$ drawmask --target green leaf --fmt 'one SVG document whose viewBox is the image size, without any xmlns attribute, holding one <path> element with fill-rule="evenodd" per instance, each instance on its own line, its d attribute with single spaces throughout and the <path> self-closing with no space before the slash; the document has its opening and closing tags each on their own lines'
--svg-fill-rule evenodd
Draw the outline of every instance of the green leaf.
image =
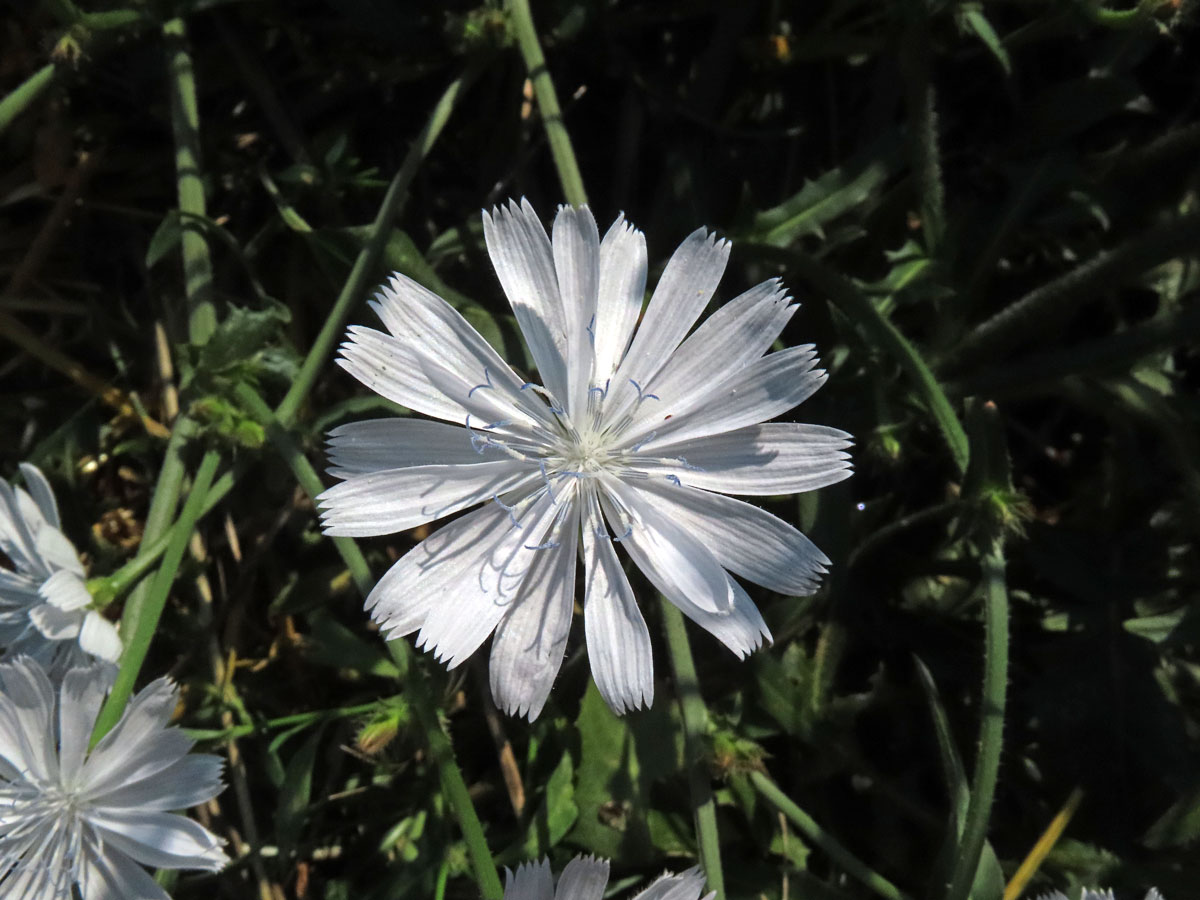
<svg viewBox="0 0 1200 900">
<path fill-rule="evenodd" d="M 755 215 L 745 238 L 751 241 L 776 246 L 785 246 L 806 235 L 824 236 L 823 227 L 858 206 L 882 187 L 893 171 L 897 156 L 892 148 L 893 140 L 873 145 L 869 151 L 805 184 L 803 188 L 784 203 Z"/>
<path fill-rule="evenodd" d="M 317 751 L 323 728 L 319 726 L 310 737 L 304 742 L 287 763 L 275 818 L 276 834 L 281 858 L 288 859 L 299 840 L 305 824 L 305 815 L 311 800 L 313 773 Z"/>
<path fill-rule="evenodd" d="M 1010 58 L 1000 38 L 982 11 L 982 3 L 964 3 L 955 11 L 960 29 L 974 35 L 981 40 L 999 63 L 1006 75 L 1011 75 L 1012 71 Z"/>
<path fill-rule="evenodd" d="M 497 863 L 503 865 L 543 857 L 564 838 L 579 817 L 579 809 L 575 802 L 574 769 L 572 758 L 568 753 L 564 753 L 546 783 L 542 801 L 533 815 L 523 836 L 515 843 L 497 856 Z"/>
<path fill-rule="evenodd" d="M 324 665 L 387 678 L 397 678 L 400 674 L 398 668 L 386 655 L 383 649 L 364 640 L 323 610 L 318 609 L 306 616 L 311 631 L 304 655 L 308 660 Z"/>
<path fill-rule="evenodd" d="M 171 210 L 165 215 L 149 241 L 145 257 L 145 264 L 147 268 L 151 268 L 178 246 L 182 237 L 182 230 L 180 218 L 177 210 Z"/>
</svg>

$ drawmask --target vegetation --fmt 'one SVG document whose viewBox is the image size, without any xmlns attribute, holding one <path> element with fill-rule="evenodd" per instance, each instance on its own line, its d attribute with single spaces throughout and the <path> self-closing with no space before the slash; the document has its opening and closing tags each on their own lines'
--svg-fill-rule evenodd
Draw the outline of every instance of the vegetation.
<svg viewBox="0 0 1200 900">
<path fill-rule="evenodd" d="M 1200 343 L 1200 97 L 1195 76 L 1200 38 L 1192 4 L 1175 0 L 826 0 L 810 3 L 684 0 L 486 5 L 316 0 L 46 0 L 16 5 L 0 35 L 0 431 L 0 476 L 31 459 L 54 483 L 67 531 L 88 559 L 92 590 L 121 629 L 127 648 L 108 724 L 133 688 L 167 672 L 183 685 L 182 724 L 228 763 L 228 790 L 197 814 L 229 841 L 234 864 L 218 875 L 180 875 L 173 897 L 376 899 L 499 896 L 501 867 L 549 854 L 556 870 L 579 851 L 613 858 L 613 890 L 699 860 L 728 898 L 908 898 L 998 900 L 1100 883 L 1139 898 L 1152 883 L 1169 899 L 1192 896 L 1200 879 Z M 591 685 L 578 623 L 548 708 L 533 725 L 498 715 L 488 698 L 485 655 L 450 673 L 402 640 L 385 646 L 362 610 L 362 592 L 426 530 L 358 542 L 321 536 L 311 498 L 326 485 L 323 434 L 342 421 L 397 412 L 331 363 L 347 323 L 376 324 L 365 302 L 389 271 L 400 270 L 449 299 L 515 366 L 531 368 L 483 249 L 479 210 L 524 195 L 543 213 L 586 196 L 603 227 L 620 211 L 646 232 L 653 266 L 702 223 L 735 242 L 721 300 L 777 274 L 804 306 L 785 331 L 785 344 L 816 343 L 830 381 L 796 416 L 854 433 L 856 476 L 827 490 L 763 504 L 810 534 L 834 562 L 819 594 L 799 600 L 751 590 L 774 632 L 774 645 L 743 662 L 691 627 L 681 649 L 648 585 L 637 583 L 660 660 L 655 707 L 616 719 Z"/>
</svg>

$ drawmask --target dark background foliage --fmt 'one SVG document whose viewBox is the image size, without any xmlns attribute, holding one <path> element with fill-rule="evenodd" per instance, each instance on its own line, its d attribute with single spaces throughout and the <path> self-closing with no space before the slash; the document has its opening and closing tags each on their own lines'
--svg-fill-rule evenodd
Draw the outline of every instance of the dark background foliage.
<svg viewBox="0 0 1200 900">
<path fill-rule="evenodd" d="M 1198 350 L 1200 37 L 1189 1 L 1111 8 L 1092 0 L 538 3 L 533 10 L 594 211 L 603 228 L 620 210 L 646 232 L 653 268 L 700 223 L 735 240 L 721 299 L 778 273 L 803 305 L 783 342 L 818 344 L 830 380 L 796 415 L 855 434 L 855 478 L 818 493 L 763 504 L 808 531 L 834 562 L 815 598 L 755 594 L 775 634 L 774 647 L 740 663 L 702 632 L 691 634 L 713 723 L 710 751 L 731 897 L 850 897 L 870 895 L 755 793 L 747 773 L 760 766 L 829 833 L 912 896 L 935 896 L 951 801 L 946 748 L 974 764 L 983 651 L 976 541 L 988 526 L 1005 529 L 1012 647 L 1002 769 L 988 840 L 1009 877 L 1076 791 L 1079 807 L 1027 890 L 1109 883 L 1133 897 L 1156 883 L 1169 899 L 1197 896 L 1200 823 Z M 70 533 L 98 576 L 113 571 L 135 551 L 164 442 L 104 406 L 39 357 L 11 320 L 167 421 L 178 401 L 242 475 L 238 488 L 203 520 L 204 552 L 186 562 L 143 672 L 169 672 L 186 686 L 183 719 L 221 753 L 237 738 L 230 788 L 203 816 L 251 854 L 218 877 L 182 876 L 177 897 L 477 897 L 460 840 L 385 654 L 309 502 L 232 390 L 245 381 L 277 403 L 330 311 L 391 179 L 445 87 L 466 70 L 472 78 L 415 179 L 372 281 L 397 268 L 441 292 L 518 365 L 525 357 L 480 241 L 479 208 L 522 194 L 548 219 L 563 195 L 504 11 L 461 3 L 214 1 L 137 4 L 112 28 L 106 3 L 10 3 L 0 31 L 0 88 L 6 94 L 50 62 L 54 81 L 0 132 L 0 310 L 8 317 L 0 366 L 0 469 L 31 458 L 55 481 Z M 659 646 L 656 707 L 615 720 L 590 685 L 579 622 L 549 707 L 534 726 L 497 716 L 486 695 L 485 655 L 449 675 L 423 657 L 494 853 L 507 865 L 548 853 L 558 867 L 579 850 L 614 857 L 614 886 L 692 862 L 695 848 L 670 669 Z M 184 15 L 193 58 L 218 309 L 226 325 L 208 354 L 188 345 L 167 69 L 159 21 Z M 972 494 L 933 399 L 939 383 L 958 417 L 970 401 L 995 401 L 1011 461 L 1012 491 Z M 388 408 L 329 363 L 299 416 L 293 434 L 319 467 L 329 426 Z M 376 574 L 426 532 L 363 542 Z M 657 602 L 645 583 L 638 588 L 658 643 Z M 156 350 L 156 328 L 174 353 L 169 370 Z M 375 324 L 362 296 L 349 322 Z M 937 376 L 923 383 L 913 357 Z"/>
</svg>

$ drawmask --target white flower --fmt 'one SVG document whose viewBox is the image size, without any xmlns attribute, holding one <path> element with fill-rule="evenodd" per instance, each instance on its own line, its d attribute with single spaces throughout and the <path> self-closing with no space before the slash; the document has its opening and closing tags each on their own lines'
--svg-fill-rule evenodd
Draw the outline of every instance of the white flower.
<svg viewBox="0 0 1200 900">
<path fill-rule="evenodd" d="M 609 864 L 607 860 L 579 856 L 567 864 L 558 880 L 556 890 L 548 860 L 521 865 L 515 873 L 506 869 L 506 880 L 503 900 L 602 900 L 609 875 Z M 664 873 L 631 900 L 699 900 L 706 881 L 698 866 L 677 875 Z M 715 892 L 708 894 L 703 900 L 710 900 L 715 896 Z"/>
<path fill-rule="evenodd" d="M 177 701 L 176 689 L 165 677 L 150 684 L 133 698 L 119 722 L 89 753 L 87 743 L 116 668 L 106 663 L 69 670 L 57 692 L 39 663 L 24 656 L 0 667 L 0 895 L 9 900 L 71 900 L 73 883 L 78 885 L 83 900 L 167 900 L 168 896 L 142 867 L 220 869 L 227 861 L 218 838 L 196 822 L 171 812 L 207 801 L 220 792 L 221 758 L 209 755 L 188 755 L 192 743 L 179 728 L 166 727 Z"/>
<path fill-rule="evenodd" d="M 497 704 L 511 714 L 538 716 L 562 661 L 573 609 L 577 555 L 583 557 L 585 634 L 594 680 L 609 705 L 619 713 L 653 701 L 653 666 L 649 633 L 612 543 L 619 542 L 657 590 L 741 657 L 770 636 L 758 609 L 730 572 L 787 595 L 812 593 L 829 561 L 801 532 L 759 508 L 724 494 L 775 495 L 818 488 L 849 476 L 849 434 L 826 426 L 765 422 L 808 398 L 825 380 L 811 344 L 766 354 L 796 309 L 777 280 L 762 283 L 726 304 L 689 335 L 721 279 L 731 246 L 699 229 L 672 256 L 639 325 L 647 271 L 645 238 L 619 216 L 602 241 L 588 208 L 560 208 L 550 241 L 528 202 L 483 214 L 484 235 L 492 262 L 540 373 L 541 385 L 525 382 L 446 301 L 397 273 L 372 304 L 391 334 L 352 326 L 339 363 L 369 388 L 416 412 L 457 424 L 402 418 L 344 424 L 330 433 L 331 474 L 345 480 L 319 497 L 326 534 L 362 536 L 400 532 L 479 504 L 488 505 L 449 524 L 405 555 L 379 581 L 365 604 L 390 639 L 419 630 L 418 643 L 453 668 L 469 657 L 492 632 L 491 685 Z"/>
<path fill-rule="evenodd" d="M 62 531 L 55 498 L 44 475 L 33 464 L 23 463 L 19 466 L 28 490 L 11 486 L 0 478 L 0 549 L 13 564 L 14 570 L 0 569 L 0 648 L 5 659 L 24 654 L 36 658 L 56 679 L 71 666 L 87 663 L 93 657 L 115 662 L 123 649 L 115 627 L 98 612 L 86 608 L 92 600 L 84 581 L 84 571 L 74 548 Z"/>
</svg>

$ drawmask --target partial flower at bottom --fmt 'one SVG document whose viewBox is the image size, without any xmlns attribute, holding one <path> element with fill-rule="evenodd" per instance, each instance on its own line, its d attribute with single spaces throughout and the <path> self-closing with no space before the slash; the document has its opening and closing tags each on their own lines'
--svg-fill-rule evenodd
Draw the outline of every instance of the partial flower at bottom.
<svg viewBox="0 0 1200 900">
<path fill-rule="evenodd" d="M 506 870 L 506 880 L 503 900 L 602 900 L 609 877 L 609 861 L 601 859 L 579 856 L 569 862 L 555 884 L 548 860 L 521 865 L 516 871 Z M 698 866 L 679 874 L 663 874 L 634 896 L 631 900 L 700 900 L 706 879 Z M 707 895 L 703 900 L 713 900 L 714 892 Z"/>
<path fill-rule="evenodd" d="M 848 477 L 850 435 L 821 425 L 768 422 L 810 397 L 826 381 L 811 344 L 768 352 L 797 308 L 777 279 L 764 282 L 726 303 L 694 329 L 724 273 L 731 245 L 700 228 L 674 252 L 642 316 L 648 259 L 643 235 L 619 217 L 602 240 L 588 208 L 560 207 L 549 238 L 529 203 L 513 204 L 482 217 L 486 247 L 539 373 L 540 384 L 518 375 L 452 306 L 407 277 L 396 273 L 372 305 L 390 333 L 352 326 L 339 363 L 368 387 L 402 406 L 444 422 L 398 417 L 345 424 L 330 432 L 331 474 L 343 481 L 319 497 L 326 534 L 355 537 L 396 533 L 484 504 L 436 532 L 394 564 L 368 596 L 367 607 L 390 639 L 418 631 L 417 643 L 453 668 L 469 658 L 492 633 L 491 688 L 499 707 L 532 720 L 540 713 L 562 662 L 574 607 L 577 561 L 582 560 L 585 637 L 592 673 L 601 695 L 617 713 L 653 703 L 654 678 L 649 630 L 616 552 L 618 543 L 662 596 L 742 658 L 771 638 L 763 617 L 735 575 L 793 597 L 813 593 L 829 560 L 791 524 L 729 494 L 770 496 L 813 490 Z"/>
<path fill-rule="evenodd" d="M 112 683 L 115 667 L 105 664 L 71 669 L 56 689 L 39 663 L 25 656 L 0 666 L 0 896 L 8 900 L 71 900 L 74 884 L 84 900 L 169 900 L 143 867 L 219 871 L 228 861 L 218 838 L 199 824 L 173 811 L 206 802 L 221 792 L 221 758 L 188 753 L 194 742 L 168 723 L 178 700 L 175 686 L 165 678 L 153 682 L 135 696 L 114 728 L 90 752 L 88 745 L 99 710 Z"/>
<path fill-rule="evenodd" d="M 39 469 L 27 462 L 19 466 L 27 488 L 14 487 L 0 478 L 0 550 L 11 560 L 14 570 L 0 570 L 0 659 L 26 654 L 40 661 L 55 680 L 71 666 L 89 663 L 93 657 L 114 662 L 123 649 L 115 627 L 98 612 L 87 608 L 92 600 L 84 581 L 84 571 L 73 545 L 62 532 L 57 505 L 49 483 Z"/>
<path fill-rule="evenodd" d="M 1085 889 L 1082 893 L 1080 900 L 1116 900 L 1111 889 L 1107 890 L 1096 889 L 1092 890 Z M 1050 893 L 1041 895 L 1037 900 L 1070 900 L 1063 892 L 1055 891 Z M 1151 888 L 1145 895 L 1144 900 L 1163 900 L 1162 896 L 1157 889 Z"/>
</svg>

